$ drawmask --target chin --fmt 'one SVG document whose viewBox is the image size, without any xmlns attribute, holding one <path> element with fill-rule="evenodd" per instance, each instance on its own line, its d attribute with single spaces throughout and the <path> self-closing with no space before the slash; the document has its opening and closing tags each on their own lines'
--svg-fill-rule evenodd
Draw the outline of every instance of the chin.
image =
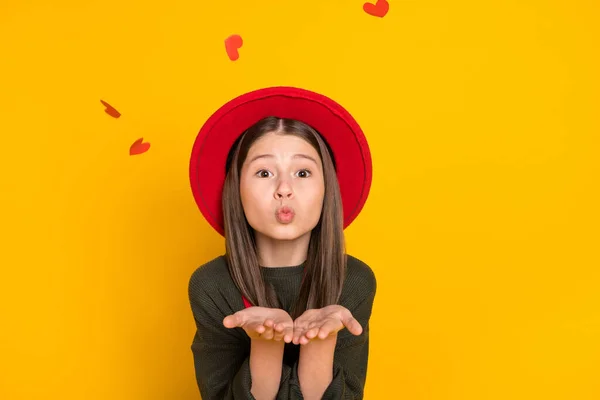
<svg viewBox="0 0 600 400">
<path fill-rule="evenodd" d="M 282 225 L 274 227 L 268 227 L 265 229 L 258 230 L 264 236 L 274 240 L 295 240 L 300 238 L 306 235 L 307 233 L 310 234 L 310 230 L 308 231 L 299 228 L 292 225 Z"/>
</svg>

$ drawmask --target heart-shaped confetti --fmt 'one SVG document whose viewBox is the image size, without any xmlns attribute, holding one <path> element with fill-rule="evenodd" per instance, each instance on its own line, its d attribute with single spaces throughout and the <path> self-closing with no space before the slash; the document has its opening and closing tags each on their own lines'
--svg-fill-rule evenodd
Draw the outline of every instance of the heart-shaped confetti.
<svg viewBox="0 0 600 400">
<path fill-rule="evenodd" d="M 389 4 L 387 0 L 377 0 L 376 4 L 368 3 L 364 3 L 363 10 L 367 13 L 373 16 L 382 18 L 386 15 L 389 10 Z"/>
<path fill-rule="evenodd" d="M 225 39 L 225 45 L 226 51 L 228 56 L 231 61 L 236 61 L 239 57 L 239 53 L 238 49 L 243 46 L 243 41 L 240 35 L 234 34 L 236 35 L 232 35 Z"/>
<path fill-rule="evenodd" d="M 150 147 L 150 143 L 146 142 L 147 143 L 143 143 L 143 138 L 140 138 L 134 142 L 131 146 L 129 151 L 130 155 L 137 155 L 147 152 Z"/>
</svg>

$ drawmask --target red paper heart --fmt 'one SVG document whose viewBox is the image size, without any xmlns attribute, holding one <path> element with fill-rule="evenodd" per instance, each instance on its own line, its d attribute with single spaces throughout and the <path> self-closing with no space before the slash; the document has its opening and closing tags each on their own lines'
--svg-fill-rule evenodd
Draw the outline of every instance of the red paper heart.
<svg viewBox="0 0 600 400">
<path fill-rule="evenodd" d="M 109 104 L 106 102 L 102 100 L 100 100 L 102 104 L 106 107 L 105 110 L 106 113 L 111 116 L 115 118 L 119 118 L 121 114 L 113 107 Z"/>
<path fill-rule="evenodd" d="M 389 9 L 389 4 L 387 0 L 377 0 L 376 4 L 368 3 L 364 3 L 363 10 L 370 15 L 382 18 L 386 15 Z"/>
<path fill-rule="evenodd" d="M 225 39 L 225 46 L 228 57 L 233 61 L 237 60 L 239 58 L 239 54 L 238 49 L 243 46 L 243 41 L 240 35 L 232 35 Z"/>
<path fill-rule="evenodd" d="M 144 153 L 150 148 L 150 143 L 146 142 L 147 143 L 142 143 L 144 138 L 140 138 L 137 140 L 131 145 L 130 150 L 130 155 L 136 155 Z"/>
</svg>

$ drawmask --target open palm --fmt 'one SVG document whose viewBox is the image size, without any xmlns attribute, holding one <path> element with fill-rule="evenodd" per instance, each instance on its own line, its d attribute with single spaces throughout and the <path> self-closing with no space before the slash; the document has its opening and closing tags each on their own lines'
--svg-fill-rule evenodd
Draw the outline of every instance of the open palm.
<svg viewBox="0 0 600 400">
<path fill-rule="evenodd" d="M 239 311 L 233 314 L 226 316 L 223 320 L 223 325 L 228 328 L 234 328 L 238 327 L 242 328 L 251 339 L 272 340 L 279 341 L 283 340 L 287 343 L 291 342 L 293 334 L 293 321 L 290 315 L 286 311 L 281 309 L 254 306 Z"/>
<path fill-rule="evenodd" d="M 331 305 L 323 308 L 306 310 L 303 314 L 294 321 L 293 334 L 293 338 L 292 342 L 295 344 L 306 344 L 311 340 L 316 338 L 323 339 L 335 335 L 345 327 L 354 335 L 360 335 L 362 332 L 362 327 L 358 321 L 354 318 L 349 310 L 342 306 L 338 305 Z"/>
</svg>

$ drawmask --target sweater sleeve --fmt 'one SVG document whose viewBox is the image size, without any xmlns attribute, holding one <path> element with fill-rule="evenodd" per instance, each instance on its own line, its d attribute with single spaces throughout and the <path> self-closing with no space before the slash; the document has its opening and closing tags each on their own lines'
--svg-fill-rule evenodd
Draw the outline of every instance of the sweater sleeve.
<svg viewBox="0 0 600 400">
<path fill-rule="evenodd" d="M 256 400 L 250 391 L 251 385 L 251 380 L 249 364 L 249 342 L 239 328 L 230 329 L 223 326 L 222 321 L 226 315 L 219 305 L 223 302 L 218 299 L 219 292 L 203 281 L 197 274 L 193 274 L 189 283 L 189 298 L 196 325 L 196 330 L 191 347 L 193 356 L 196 380 L 202 400 Z"/>
<path fill-rule="evenodd" d="M 361 335 L 355 336 L 346 329 L 341 330 L 338 335 L 334 356 L 332 381 L 323 394 L 322 400 L 352 400 L 363 399 L 367 372 L 369 349 L 369 323 L 376 291 L 376 282 L 374 274 L 368 273 L 368 280 L 361 282 L 366 293 L 356 306 L 352 307 L 348 304 L 350 311 L 359 322 L 363 328 Z M 299 400 L 303 398 L 298 377 L 298 362 L 285 369 L 282 378 L 282 384 L 277 400 Z"/>
</svg>

